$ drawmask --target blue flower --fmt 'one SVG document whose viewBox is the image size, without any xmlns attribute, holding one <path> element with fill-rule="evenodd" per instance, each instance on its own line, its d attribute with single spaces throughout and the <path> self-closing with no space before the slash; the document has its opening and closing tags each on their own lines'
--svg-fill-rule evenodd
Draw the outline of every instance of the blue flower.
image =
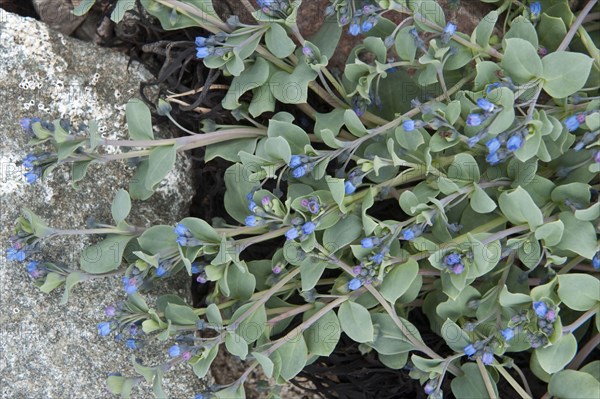
<svg viewBox="0 0 600 399">
<path fill-rule="evenodd" d="M 535 303 L 534 301 L 532 306 L 534 311 L 538 317 L 543 318 L 546 316 L 547 311 L 547 307 L 545 303 L 541 301 L 536 301 Z"/>
<path fill-rule="evenodd" d="M 540 16 L 541 12 L 541 5 L 539 1 L 533 2 L 535 3 L 530 4 L 530 11 L 532 19 L 536 19 Z"/>
<path fill-rule="evenodd" d="M 195 45 L 198 47 L 205 47 L 206 45 L 207 39 L 208 38 L 199 36 L 200 37 L 196 37 L 195 41 Z"/>
<path fill-rule="evenodd" d="M 470 137 L 467 142 L 469 148 L 473 148 L 480 140 L 482 138 L 478 136 L 480 135 L 475 135 L 477 136 Z"/>
<path fill-rule="evenodd" d="M 316 224 L 310 221 L 308 221 L 302 226 L 302 230 L 305 235 L 309 235 L 309 234 L 313 233 L 316 227 Z"/>
<path fill-rule="evenodd" d="M 138 348 L 137 344 L 137 340 L 136 340 L 132 338 L 126 340 L 126 346 L 130 349 L 134 350 Z"/>
<path fill-rule="evenodd" d="M 487 351 L 485 351 L 481 358 L 484 365 L 490 365 L 493 363 L 494 359 L 493 352 Z"/>
<path fill-rule="evenodd" d="M 455 34 L 456 30 L 456 25 L 449 23 L 448 22 L 443 31 L 445 35 L 451 36 Z"/>
<path fill-rule="evenodd" d="M 501 145 L 501 141 L 496 137 L 494 137 L 487 142 L 486 145 L 487 148 L 490 153 L 494 153 L 500 149 Z"/>
<path fill-rule="evenodd" d="M 495 153 L 491 153 L 486 156 L 486 161 L 491 165 L 495 165 L 501 162 L 501 160 L 497 152 L 493 152 Z"/>
<path fill-rule="evenodd" d="M 294 169 L 293 169 L 292 173 L 293 177 L 297 178 L 301 178 L 302 177 L 307 173 L 307 169 L 306 166 L 302 165 Z"/>
<path fill-rule="evenodd" d="M 497 88 L 500 87 L 500 83 L 499 82 L 496 82 L 489 84 L 486 89 L 486 94 L 489 94 L 492 90 Z"/>
<path fill-rule="evenodd" d="M 370 258 L 374 263 L 378 265 L 382 263 L 384 259 L 385 255 L 384 252 L 380 252 L 374 255 Z"/>
<path fill-rule="evenodd" d="M 300 156 L 296 155 L 292 155 L 290 159 L 289 165 L 291 168 L 295 168 L 301 165 L 302 164 L 302 160 Z"/>
<path fill-rule="evenodd" d="M 354 278 L 348 282 L 348 288 L 353 291 L 356 290 L 362 286 L 362 284 L 361 280 L 357 278 Z"/>
<path fill-rule="evenodd" d="M 477 105 L 482 109 L 487 112 L 492 112 L 494 109 L 495 105 L 486 99 L 482 98 L 479 98 L 477 101 Z"/>
<path fill-rule="evenodd" d="M 413 239 L 420 235 L 420 229 L 416 228 L 416 226 L 414 226 L 409 228 L 402 231 L 402 239 L 408 241 Z"/>
<path fill-rule="evenodd" d="M 37 181 L 40 176 L 39 172 L 35 171 L 31 171 L 26 173 L 25 172 L 24 176 L 28 184 L 32 184 Z"/>
<path fill-rule="evenodd" d="M 597 270 L 600 269 L 600 251 L 597 251 L 595 255 L 592 260 L 592 264 L 593 268 Z"/>
<path fill-rule="evenodd" d="M 25 260 L 26 256 L 25 250 L 17 248 L 13 246 L 13 247 L 8 248 L 6 251 L 7 260 L 12 261 L 16 261 L 21 262 Z"/>
<path fill-rule="evenodd" d="M 125 276 L 123 278 L 124 288 L 127 294 L 131 295 L 135 293 L 138 290 L 136 278 L 129 278 Z"/>
<path fill-rule="evenodd" d="M 38 158 L 36 155 L 32 154 L 28 154 L 23 160 L 23 166 L 26 168 L 30 169 L 34 167 L 35 166 L 34 163 Z"/>
<path fill-rule="evenodd" d="M 29 118 L 24 118 L 20 120 L 20 124 L 23 129 L 27 131 L 30 130 L 32 124 L 32 120 Z"/>
<path fill-rule="evenodd" d="M 170 357 L 176 357 L 180 355 L 181 351 L 179 346 L 177 345 L 173 345 L 168 349 L 168 353 Z"/>
<path fill-rule="evenodd" d="M 356 186 L 350 181 L 345 181 L 344 185 L 345 187 L 345 193 L 346 195 L 350 195 L 354 193 L 356 190 Z"/>
<path fill-rule="evenodd" d="M 576 115 L 575 115 L 568 117 L 564 122 L 564 123 L 566 127 L 569 132 L 572 132 L 576 130 L 580 127 L 580 124 Z"/>
<path fill-rule="evenodd" d="M 176 234 L 179 236 L 185 236 L 187 235 L 189 231 L 187 227 L 181 223 L 179 223 L 175 226 L 174 230 L 175 234 Z"/>
<path fill-rule="evenodd" d="M 106 322 L 102 322 L 97 325 L 97 328 L 99 335 L 104 336 L 106 336 L 110 334 L 111 330 L 110 323 Z"/>
<path fill-rule="evenodd" d="M 374 245 L 374 241 L 372 237 L 366 237 L 368 238 L 363 238 L 361 241 L 361 246 L 366 249 L 369 249 L 373 247 Z"/>
<path fill-rule="evenodd" d="M 176 242 L 181 246 L 187 246 L 188 242 L 188 238 L 184 236 L 179 236 L 178 238 L 177 236 Z"/>
<path fill-rule="evenodd" d="M 162 266 L 159 266 L 156 270 L 156 276 L 160 278 L 161 277 L 162 277 L 166 274 L 167 270 Z"/>
<path fill-rule="evenodd" d="M 357 22 L 353 22 L 349 27 L 348 33 L 349 32 L 352 36 L 356 36 L 360 34 L 361 30 L 361 29 Z"/>
<path fill-rule="evenodd" d="M 480 114 L 476 114 L 474 113 L 468 115 L 467 118 L 466 122 L 468 126 L 478 126 L 482 123 L 482 119 Z"/>
<path fill-rule="evenodd" d="M 469 357 L 474 355 L 477 352 L 473 345 L 474 344 L 470 344 L 466 346 L 465 346 L 463 350 L 465 354 L 465 355 L 469 356 Z"/>
<path fill-rule="evenodd" d="M 369 18 L 363 22 L 362 25 L 362 30 L 363 32 L 367 32 L 371 30 L 374 26 L 375 25 L 374 21 L 370 18 Z"/>
<path fill-rule="evenodd" d="M 416 125 L 415 121 L 411 120 L 405 120 L 402 125 L 404 130 L 407 132 L 415 131 Z"/>
<path fill-rule="evenodd" d="M 199 266 L 197 262 L 193 262 L 191 266 L 191 273 L 193 274 L 197 274 L 201 271 Z"/>
<path fill-rule="evenodd" d="M 251 200 L 248 205 L 248 209 L 252 212 L 257 208 L 257 204 L 252 200 Z"/>
<path fill-rule="evenodd" d="M 253 227 L 257 226 L 258 221 L 256 216 L 252 215 L 245 217 L 245 222 L 246 226 Z"/>
<path fill-rule="evenodd" d="M 208 57 L 210 54 L 210 50 L 206 47 L 197 47 L 197 51 L 196 56 L 197 58 L 202 59 Z"/>
<path fill-rule="evenodd" d="M 462 258 L 461 255 L 455 252 L 452 252 L 444 257 L 444 263 L 448 266 L 452 266 L 457 264 L 460 263 Z"/>
<path fill-rule="evenodd" d="M 293 240 L 299 237 L 299 232 L 297 228 L 294 227 L 290 229 L 285 233 L 287 240 Z"/>
<path fill-rule="evenodd" d="M 523 139 L 521 135 L 517 133 L 513 135 L 508 139 L 507 144 L 507 149 L 512 152 L 513 152 L 519 149 L 523 144 Z"/>
<path fill-rule="evenodd" d="M 204 399 L 204 395 L 200 393 L 199 393 L 195 395 L 194 398 L 195 399 Z"/>
<path fill-rule="evenodd" d="M 514 337 L 515 333 L 514 329 L 510 328 L 506 328 L 501 331 L 501 335 L 502 335 L 505 341 L 509 341 Z"/>
</svg>

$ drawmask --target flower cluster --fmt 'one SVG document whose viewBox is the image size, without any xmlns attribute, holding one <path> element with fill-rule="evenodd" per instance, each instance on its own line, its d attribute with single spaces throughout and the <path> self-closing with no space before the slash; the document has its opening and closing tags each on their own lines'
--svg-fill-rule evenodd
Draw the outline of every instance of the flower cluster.
<svg viewBox="0 0 600 399">
<path fill-rule="evenodd" d="M 369 32 L 378 23 L 379 15 L 382 11 L 380 7 L 375 4 L 369 4 L 369 2 L 361 7 L 356 7 L 354 1 L 351 2 L 347 0 L 338 0 L 325 11 L 329 16 L 337 11 L 338 22 L 342 26 L 349 24 L 348 33 L 353 36 L 358 36 L 359 34 Z"/>
<path fill-rule="evenodd" d="M 462 255 L 456 252 L 451 252 L 444 257 L 444 265 L 446 265 L 449 271 L 457 275 L 461 274 L 465 270 L 465 266 L 462 260 Z"/>
<path fill-rule="evenodd" d="M 463 353 L 467 356 L 472 360 L 480 358 L 484 365 L 491 365 L 494 360 L 494 352 L 492 347 L 488 344 L 488 340 L 482 341 L 483 340 L 478 340 L 469 344 L 463 348 Z"/>
<path fill-rule="evenodd" d="M 315 231 L 318 222 L 314 221 L 305 221 L 301 218 L 297 217 L 297 218 L 292 219 L 292 227 L 286 231 L 285 236 L 287 240 L 294 240 L 300 237 L 300 240 L 304 240 Z"/>
</svg>

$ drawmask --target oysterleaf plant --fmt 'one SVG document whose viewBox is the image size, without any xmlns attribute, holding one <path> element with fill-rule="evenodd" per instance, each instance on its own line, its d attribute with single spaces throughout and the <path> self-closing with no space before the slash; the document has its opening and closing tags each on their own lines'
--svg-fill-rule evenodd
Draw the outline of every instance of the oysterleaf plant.
<svg viewBox="0 0 600 399">
<path fill-rule="evenodd" d="M 64 287 L 63 303 L 77 282 L 120 275 L 128 299 L 106 309 L 107 320 L 97 325 L 100 336 L 118 334 L 131 350 L 150 340 L 171 341 L 170 360 L 156 366 L 134 365 L 140 377 L 109 376 L 108 389 L 124 398 L 143 380 L 153 384 L 156 397 L 165 397 L 160 381 L 175 363 L 187 363 L 201 379 L 221 349 L 249 362 L 248 371 L 229 385 L 212 388 L 196 397 L 245 398 L 244 381 L 257 366 L 276 384 L 283 384 L 320 356 L 330 356 L 343 332 L 365 353 L 375 351 L 383 364 L 394 369 L 407 368 L 431 398 L 442 398 L 442 381 L 451 378 L 451 390 L 457 398 L 498 397 L 497 385 L 502 378 L 513 388 L 515 397 L 533 398 L 528 381 L 512 357 L 521 351 L 527 354 L 533 374 L 548 385 L 546 397 L 579 398 L 596 396 L 600 390 L 597 361 L 581 367 L 600 341 L 599 222 L 600 121 L 599 100 L 600 52 L 585 19 L 599 11 L 594 0 L 574 14 L 565 0 L 531 2 L 485 0 L 498 7 L 479 22 L 473 33 L 461 32 L 434 0 L 332 1 L 321 17 L 327 21 L 316 35 L 304 39 L 296 23 L 299 0 L 240 2 L 256 19 L 249 25 L 234 17 L 221 21 L 209 0 L 141 0 L 141 5 L 167 29 L 202 27 L 209 35 L 196 38 L 197 59 L 209 68 L 221 70 L 231 81 L 222 105 L 238 118 L 239 125 L 223 126 L 205 120 L 202 131 L 171 139 L 154 138 L 149 108 L 137 99 L 126 104 L 129 140 L 103 139 L 94 122 L 74 128 L 62 120 L 51 122 L 34 118 L 21 121 L 35 148 L 52 148 L 51 152 L 34 151 L 23 160 L 26 180 L 32 184 L 65 163 L 72 166 L 74 182 L 84 178 L 89 164 L 134 159 L 138 167 L 127 191 L 119 189 L 111 206 L 114 222 L 86 230 L 56 230 L 26 208 L 18 220 L 7 258 L 27 263 L 27 269 L 42 292 Z M 225 206 L 234 223 L 186 218 L 175 225 L 133 226 L 127 222 L 133 200 L 146 200 L 172 168 L 179 153 L 204 146 L 207 161 L 220 157 L 232 163 L 225 173 Z M 79 270 L 36 260 L 45 241 L 64 234 L 101 235 L 104 239 L 82 254 Z M 193 308 L 175 295 L 162 295 L 151 309 L 143 298 L 155 281 L 185 272 L 202 284 L 212 283 L 206 307 Z M 443 357 L 425 343 L 410 316 L 419 307 L 453 354 Z M 341 37 L 363 35 L 340 75 L 327 66 Z M 242 260 L 245 249 L 267 242 L 278 247 L 265 259 Z M 288 112 L 274 113 L 279 103 L 294 108 L 315 123 L 301 124 Z M 373 216 L 372 208 L 381 201 L 398 202 L 382 219 Z M 172 96 L 158 102 L 156 112 L 170 118 Z M 94 1 L 83 1 L 75 12 L 84 14 Z M 405 15 L 399 25 L 388 19 L 396 14 Z M 315 100 L 325 105 L 328 112 L 316 112 Z M 122 149 L 115 153 L 102 151 L 107 145 Z"/>
</svg>

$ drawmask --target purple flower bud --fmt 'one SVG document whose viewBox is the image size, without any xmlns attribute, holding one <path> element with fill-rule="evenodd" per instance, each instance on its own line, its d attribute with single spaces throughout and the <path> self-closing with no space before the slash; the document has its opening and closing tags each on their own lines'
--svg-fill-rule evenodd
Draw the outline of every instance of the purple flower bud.
<svg viewBox="0 0 600 399">
<path fill-rule="evenodd" d="M 353 269 L 353 273 L 357 275 L 361 273 L 362 269 L 362 266 L 360 265 L 355 265 Z"/>
<path fill-rule="evenodd" d="M 308 57 L 312 57 L 314 54 L 312 49 L 308 46 L 304 46 L 302 49 L 303 54 Z"/>
<path fill-rule="evenodd" d="M 132 338 L 126 340 L 126 345 L 129 349 L 134 350 L 138 348 L 137 344 L 137 340 L 136 340 Z"/>
<path fill-rule="evenodd" d="M 173 345 L 168 349 L 168 353 L 170 357 L 178 357 L 181 353 L 180 347 L 177 345 Z"/>
<path fill-rule="evenodd" d="M 310 200 L 309 202 L 308 200 L 306 207 L 309 211 L 310 213 L 315 214 L 319 213 L 320 209 L 320 205 L 318 201 L 316 200 Z"/>
<path fill-rule="evenodd" d="M 285 234 L 287 240 L 292 240 L 296 239 L 299 235 L 299 232 L 297 228 L 293 227 L 294 228 L 289 229 Z"/>
<path fill-rule="evenodd" d="M 543 318 L 546 316 L 547 311 L 547 307 L 545 303 L 541 301 L 536 301 L 535 303 L 534 301 L 532 306 L 534 311 L 538 317 Z"/>
<path fill-rule="evenodd" d="M 191 356 L 191 352 L 187 351 L 182 354 L 182 358 L 185 362 L 186 361 L 190 360 L 192 355 Z"/>
<path fill-rule="evenodd" d="M 278 264 L 276 265 L 272 268 L 272 270 L 273 274 L 277 275 L 281 273 L 282 271 L 282 267 Z"/>
<path fill-rule="evenodd" d="M 454 274 L 459 275 L 464 271 L 465 267 L 463 263 L 459 263 L 455 265 L 451 267 L 451 269 Z"/>
<path fill-rule="evenodd" d="M 197 275 L 196 281 L 200 284 L 204 284 L 208 281 L 207 280 L 206 276 L 205 277 L 204 273 L 203 273 L 198 276 Z"/>
<path fill-rule="evenodd" d="M 116 310 L 115 306 L 110 305 L 105 308 L 105 315 L 109 317 L 114 317 L 116 314 Z"/>
<path fill-rule="evenodd" d="M 465 354 L 465 355 L 469 356 L 469 357 L 474 355 L 477 351 L 474 347 L 473 344 L 468 344 L 470 345 L 465 346 L 463 350 Z"/>
<path fill-rule="evenodd" d="M 261 203 L 263 207 L 266 207 L 270 205 L 271 203 L 271 198 L 269 196 L 265 196 L 261 199 Z"/>
<path fill-rule="evenodd" d="M 354 278 L 355 279 L 350 280 L 348 284 L 348 288 L 353 291 L 356 290 L 362 286 L 362 283 L 360 279 Z"/>
<path fill-rule="evenodd" d="M 551 309 L 548 309 L 545 317 L 547 321 L 552 323 L 556 321 L 556 315 L 557 317 L 555 310 Z"/>
<path fill-rule="evenodd" d="M 482 119 L 480 114 L 476 114 L 474 113 L 468 115 L 467 118 L 466 122 L 468 126 L 478 126 L 482 123 Z"/>
</svg>

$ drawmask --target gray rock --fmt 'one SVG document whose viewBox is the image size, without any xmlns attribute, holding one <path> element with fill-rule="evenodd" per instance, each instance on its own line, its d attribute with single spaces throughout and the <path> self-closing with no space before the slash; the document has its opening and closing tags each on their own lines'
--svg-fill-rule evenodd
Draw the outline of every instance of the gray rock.
<svg viewBox="0 0 600 399">
<path fill-rule="evenodd" d="M 0 250 L 0 398 L 108 398 L 104 380 L 109 372 L 135 375 L 129 359 L 133 352 L 109 338 L 99 338 L 95 325 L 104 319 L 103 308 L 126 297 L 117 277 L 84 283 L 75 287 L 67 305 L 60 306 L 61 289 L 46 296 L 35 287 L 28 276 L 24 265 L 7 261 L 4 255 L 13 226 L 22 206 L 26 206 L 56 227 L 84 228 L 86 219 L 92 215 L 99 221 L 110 222 L 110 203 L 117 189 L 126 186 L 133 171 L 126 164 L 114 163 L 91 167 L 87 177 L 75 187 L 68 183 L 70 172 L 65 166 L 58 168 L 49 179 L 32 186 L 27 185 L 17 164 L 27 153 L 26 138 L 19 125 L 20 118 L 34 116 L 50 119 L 65 117 L 76 123 L 97 119 L 105 137 L 125 137 L 124 104 L 137 93 L 140 80 L 151 77 L 144 68 L 134 62 L 127 70 L 128 59 L 120 54 L 63 36 L 32 19 L 20 17 L 0 10 L 0 97 L 3 101 L 0 119 L 0 163 L 1 167 Z M 177 166 L 148 202 L 134 204 L 131 222 L 142 227 L 158 223 L 172 224 L 186 215 L 193 193 L 189 159 L 180 157 Z M 76 238 L 48 243 L 39 260 L 60 261 L 76 269 L 80 251 L 89 240 Z M 165 391 L 173 398 L 190 398 L 208 381 L 199 381 L 186 366 L 167 375 Z M 183 276 L 147 296 L 151 298 L 168 290 L 183 297 L 188 295 L 187 279 Z M 156 363 L 166 360 L 165 348 L 152 349 L 154 345 L 140 357 Z M 150 388 L 134 389 L 133 398 L 151 398 Z"/>
</svg>

